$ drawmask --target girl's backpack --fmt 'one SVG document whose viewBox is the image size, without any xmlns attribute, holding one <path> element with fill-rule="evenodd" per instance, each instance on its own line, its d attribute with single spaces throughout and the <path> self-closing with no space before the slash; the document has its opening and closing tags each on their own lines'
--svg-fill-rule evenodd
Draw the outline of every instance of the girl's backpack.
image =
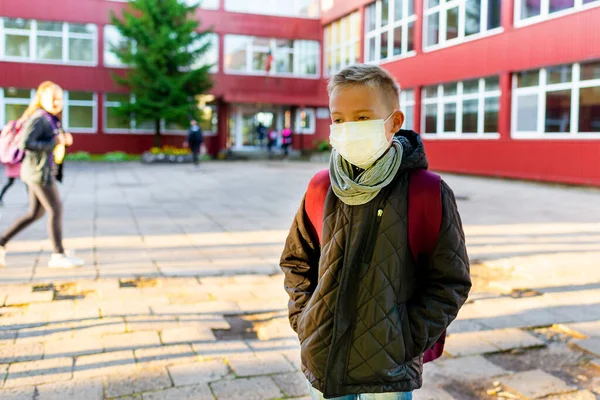
<svg viewBox="0 0 600 400">
<path fill-rule="evenodd" d="M 0 134 L 0 162 L 8 165 L 12 165 L 21 163 L 25 154 L 24 150 L 19 148 L 20 138 L 20 131 L 24 121 L 18 120 L 8 122 L 2 130 Z"/>
</svg>

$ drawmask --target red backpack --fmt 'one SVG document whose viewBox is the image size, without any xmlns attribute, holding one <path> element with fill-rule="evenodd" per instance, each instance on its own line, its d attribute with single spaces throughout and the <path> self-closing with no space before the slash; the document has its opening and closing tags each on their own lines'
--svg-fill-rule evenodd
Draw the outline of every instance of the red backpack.
<svg viewBox="0 0 600 400">
<path fill-rule="evenodd" d="M 442 220 L 441 177 L 424 169 L 419 169 L 412 172 L 409 183 L 408 198 L 408 232 L 410 249 L 414 259 L 418 260 L 420 254 L 431 254 L 434 249 L 440 229 Z M 312 179 L 309 184 L 305 199 L 305 210 L 318 235 L 319 243 L 322 239 L 323 217 L 325 200 L 331 184 L 330 181 L 329 170 L 323 170 L 316 174 Z M 424 363 L 438 359 L 443 353 L 446 336 L 445 330 L 434 346 L 424 353 Z"/>
<path fill-rule="evenodd" d="M 19 120 L 17 121 L 11 121 L 7 123 L 0 133 L 0 162 L 8 165 L 12 165 L 21 163 L 24 157 L 25 153 L 22 149 L 19 148 L 20 135 L 20 131 L 24 121 Z"/>
</svg>

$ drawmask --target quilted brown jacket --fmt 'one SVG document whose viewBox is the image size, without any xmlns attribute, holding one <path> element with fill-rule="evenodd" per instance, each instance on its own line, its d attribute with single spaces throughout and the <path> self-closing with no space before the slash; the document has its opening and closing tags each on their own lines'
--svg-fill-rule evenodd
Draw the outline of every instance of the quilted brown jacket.
<svg viewBox="0 0 600 400">
<path fill-rule="evenodd" d="M 315 231 L 306 214 L 303 199 L 290 230 L 280 264 L 285 276 L 285 287 L 290 296 L 289 317 L 292 328 L 297 332 L 301 343 L 302 370 L 311 384 L 327 398 L 363 393 L 410 392 L 422 386 L 422 356 L 435 342 L 454 319 L 467 297 L 471 284 L 464 235 L 453 192 L 442 182 L 442 224 L 434 252 L 416 265 L 408 245 L 407 204 L 408 178 L 411 170 L 428 166 L 423 144 L 417 134 L 411 131 L 400 131 L 397 135 L 404 147 L 401 168 L 395 180 L 374 199 L 365 205 L 349 206 L 343 203 L 329 190 L 324 207 L 323 242 L 320 247 Z"/>
</svg>

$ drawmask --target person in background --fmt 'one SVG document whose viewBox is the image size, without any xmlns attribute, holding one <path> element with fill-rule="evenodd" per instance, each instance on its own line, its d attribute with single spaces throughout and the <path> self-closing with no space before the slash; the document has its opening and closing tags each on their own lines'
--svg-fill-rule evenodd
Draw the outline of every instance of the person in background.
<svg viewBox="0 0 600 400">
<path fill-rule="evenodd" d="M 0 207 L 4 206 L 3 199 L 4 196 L 8 190 L 20 176 L 21 164 L 5 164 L 5 174 L 7 178 L 6 182 L 0 191 Z"/>
<path fill-rule="evenodd" d="M 195 168 L 198 169 L 200 161 L 200 152 L 202 145 L 204 141 L 203 132 L 201 128 L 196 120 L 190 120 L 190 127 L 188 133 L 188 137 L 185 143 L 184 142 L 184 147 L 189 147 L 192 153 L 193 161 Z"/>
<path fill-rule="evenodd" d="M 292 132 L 290 128 L 287 127 L 282 130 L 282 149 L 283 147 L 285 157 L 288 157 L 289 153 L 289 149 L 292 144 L 293 141 L 292 136 Z"/>
<path fill-rule="evenodd" d="M 267 149 L 268 147 L 269 158 L 272 158 L 272 152 L 277 142 L 278 133 L 276 129 L 272 128 L 269 132 L 268 136 Z"/>
<path fill-rule="evenodd" d="M 15 221 L 11 227 L 0 236 L 0 266 L 6 266 L 5 247 L 11 239 L 34 222 L 41 218 L 46 211 L 48 214 L 48 230 L 54 251 L 48 264 L 49 268 L 70 268 L 83 266 L 84 261 L 65 251 L 62 238 L 62 213 L 63 209 L 56 183 L 56 165 L 54 153 L 57 147 L 70 146 L 73 142 L 72 134 L 63 132 L 59 117 L 63 107 L 63 91 L 61 87 L 51 81 L 46 81 L 39 86 L 34 99 L 21 117 L 25 122 L 22 128 L 19 145 L 25 152 L 20 175 L 22 181 L 28 186 L 29 194 L 29 209 L 27 213 Z"/>
<path fill-rule="evenodd" d="M 257 127 L 256 131 L 258 139 L 258 143 L 259 147 L 264 148 L 264 140 L 267 133 L 267 128 L 260 122 Z"/>
</svg>

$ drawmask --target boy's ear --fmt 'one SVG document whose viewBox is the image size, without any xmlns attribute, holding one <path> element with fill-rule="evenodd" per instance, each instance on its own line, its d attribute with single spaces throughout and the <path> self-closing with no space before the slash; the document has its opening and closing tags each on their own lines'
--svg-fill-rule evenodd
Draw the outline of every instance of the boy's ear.
<svg viewBox="0 0 600 400">
<path fill-rule="evenodd" d="M 398 132 L 401 128 L 405 120 L 405 116 L 404 115 L 401 111 L 396 111 L 392 117 L 393 121 L 393 132 L 394 134 Z"/>
</svg>

